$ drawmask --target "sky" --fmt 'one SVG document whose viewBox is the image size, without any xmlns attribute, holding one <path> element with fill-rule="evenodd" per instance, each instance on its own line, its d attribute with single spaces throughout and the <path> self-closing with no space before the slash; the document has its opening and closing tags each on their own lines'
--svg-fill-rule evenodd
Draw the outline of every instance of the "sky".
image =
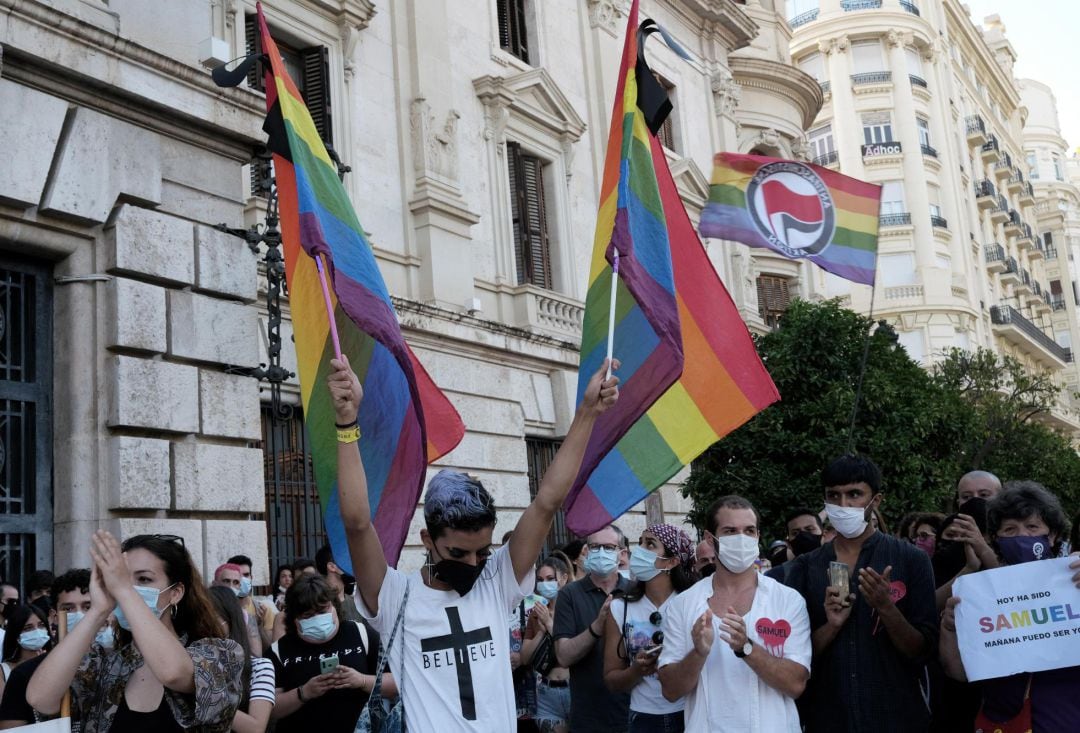
<svg viewBox="0 0 1080 733">
<path fill-rule="evenodd" d="M 1018 55 L 1014 73 L 1017 78 L 1028 78 L 1043 82 L 1051 87 L 1055 95 L 1063 136 L 1073 151 L 1080 146 L 1080 95 L 1076 94 L 1076 67 L 1080 57 L 1076 44 L 1075 30 L 1080 27 L 1080 0 L 963 0 L 970 8 L 972 20 L 980 26 L 985 15 L 999 14 L 1005 26 L 1006 35 Z"/>
</svg>

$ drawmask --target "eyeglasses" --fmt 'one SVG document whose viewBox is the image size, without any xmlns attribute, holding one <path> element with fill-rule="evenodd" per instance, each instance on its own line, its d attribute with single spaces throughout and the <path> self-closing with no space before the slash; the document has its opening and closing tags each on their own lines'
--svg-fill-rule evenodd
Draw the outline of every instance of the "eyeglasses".
<svg viewBox="0 0 1080 733">
<path fill-rule="evenodd" d="M 932 532 L 919 532 L 914 536 L 918 539 L 926 539 L 935 538 L 936 534 Z"/>
<path fill-rule="evenodd" d="M 604 550 L 614 552 L 619 550 L 621 548 L 617 545 L 613 544 L 607 544 L 589 543 L 588 547 L 590 551 L 595 551 Z"/>
</svg>

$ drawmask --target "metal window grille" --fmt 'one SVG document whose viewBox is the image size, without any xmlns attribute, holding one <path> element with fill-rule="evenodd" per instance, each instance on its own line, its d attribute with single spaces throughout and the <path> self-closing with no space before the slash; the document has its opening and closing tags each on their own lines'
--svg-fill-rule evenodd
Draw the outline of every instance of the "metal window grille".
<svg viewBox="0 0 1080 733">
<path fill-rule="evenodd" d="M 262 423 L 266 509 L 269 555 L 272 573 L 282 564 L 289 563 L 300 557 L 313 558 L 318 548 L 327 542 L 308 438 L 300 408 L 295 408 L 287 418 L 275 417 L 272 405 L 264 404 L 262 408 Z"/>
<path fill-rule="evenodd" d="M 51 280 L 49 271 L 42 267 L 19 261 L 3 260 L 0 264 L 0 578 L 19 586 L 34 569 L 52 567 L 51 401 L 52 397 L 51 324 Z"/>
<path fill-rule="evenodd" d="M 546 472 L 562 442 L 558 439 L 535 437 L 526 437 L 528 476 L 530 499 L 535 499 L 542 477 Z M 546 539 L 540 558 L 546 558 L 551 552 L 577 537 L 567 529 L 565 522 L 565 514 L 564 509 L 560 507 L 557 511 L 551 528 Z"/>
</svg>

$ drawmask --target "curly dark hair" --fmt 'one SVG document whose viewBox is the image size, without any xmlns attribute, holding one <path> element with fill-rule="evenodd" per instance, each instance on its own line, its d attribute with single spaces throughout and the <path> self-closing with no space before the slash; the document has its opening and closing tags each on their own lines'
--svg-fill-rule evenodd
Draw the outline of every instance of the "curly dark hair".
<svg viewBox="0 0 1080 733">
<path fill-rule="evenodd" d="M 89 594 L 89 589 L 91 577 L 91 570 L 83 568 L 69 570 L 56 578 L 50 589 L 50 599 L 53 607 L 58 608 L 60 594 L 76 590 L 80 591 L 84 594 Z"/>
<path fill-rule="evenodd" d="M 861 483 L 866 483 L 870 488 L 873 496 L 881 491 L 881 471 L 869 457 L 851 454 L 846 454 L 831 461 L 822 472 L 821 477 L 822 488 L 826 488 Z"/>
<path fill-rule="evenodd" d="M 997 535 L 1004 521 L 1010 519 L 1025 519 L 1035 516 L 1039 517 L 1047 526 L 1049 531 L 1055 538 L 1053 552 L 1055 556 L 1059 553 L 1063 542 L 1067 537 L 1069 527 L 1067 518 L 1058 497 L 1038 482 L 1022 480 L 1006 481 L 1001 492 L 988 502 L 987 509 L 988 533 L 993 537 Z"/>
</svg>

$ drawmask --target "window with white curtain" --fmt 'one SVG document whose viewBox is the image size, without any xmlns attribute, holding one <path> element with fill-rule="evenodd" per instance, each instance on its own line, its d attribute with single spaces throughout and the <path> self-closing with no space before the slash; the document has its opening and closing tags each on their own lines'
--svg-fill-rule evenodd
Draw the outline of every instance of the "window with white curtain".
<svg viewBox="0 0 1080 733">
<path fill-rule="evenodd" d="M 813 52 L 799 60 L 797 65 L 803 71 L 811 76 L 819 82 L 825 79 L 824 70 L 824 62 L 822 54 L 818 52 Z"/>
<path fill-rule="evenodd" d="M 888 142 L 892 142 L 893 138 L 891 124 L 891 117 L 889 111 L 883 111 L 863 114 L 862 119 L 864 134 L 864 142 L 868 145 L 876 143 Z"/>
<path fill-rule="evenodd" d="M 922 58 L 920 54 L 915 48 L 907 47 L 905 50 L 907 61 L 907 68 L 909 73 L 923 78 L 923 71 Z"/>
<path fill-rule="evenodd" d="M 872 41 L 861 41 L 852 44 L 852 53 L 855 73 L 875 72 L 885 70 L 880 41 L 874 40 Z"/>
<path fill-rule="evenodd" d="M 920 144 L 924 146 L 930 146 L 930 138 L 929 123 L 927 119 L 917 116 L 916 119 Z"/>
<path fill-rule="evenodd" d="M 830 125 L 826 125 L 812 130 L 808 134 L 809 142 L 813 151 L 813 158 L 821 158 L 835 152 L 835 147 L 833 133 Z"/>
<path fill-rule="evenodd" d="M 881 215 L 891 215 L 903 213 L 907 211 L 904 193 L 903 182 L 899 180 L 887 181 L 883 183 L 880 210 Z"/>
<path fill-rule="evenodd" d="M 882 286 L 890 287 L 914 284 L 916 280 L 914 253 L 905 253 L 878 255 L 878 271 L 881 277 Z"/>
</svg>

